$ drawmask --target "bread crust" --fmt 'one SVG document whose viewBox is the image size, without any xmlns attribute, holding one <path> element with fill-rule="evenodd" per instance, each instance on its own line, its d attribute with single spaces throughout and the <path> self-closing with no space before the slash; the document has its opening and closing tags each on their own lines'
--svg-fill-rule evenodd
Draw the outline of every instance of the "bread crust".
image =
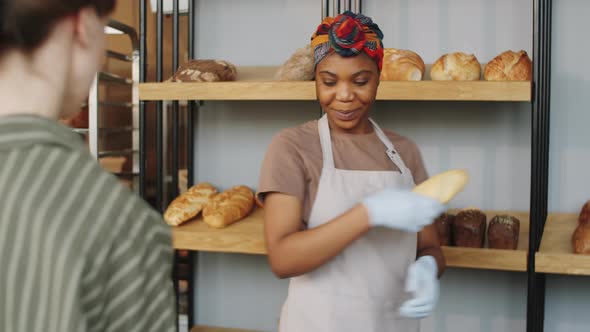
<svg viewBox="0 0 590 332">
<path fill-rule="evenodd" d="M 170 203 L 164 214 L 164 219 L 166 223 L 172 226 L 178 226 L 187 221 L 197 216 L 202 210 L 205 204 L 209 202 L 218 192 L 214 186 L 207 182 L 203 182 L 195 185 L 180 195 Z"/>
<path fill-rule="evenodd" d="M 582 208 L 579 215 L 578 220 L 578 225 L 576 229 L 572 235 L 572 245 L 575 253 L 582 254 L 590 254 L 590 200 L 585 203 L 585 204 Z"/>
<path fill-rule="evenodd" d="M 251 189 L 243 185 L 239 185 L 231 188 L 217 195 L 206 204 L 203 209 L 203 219 L 205 223 L 214 228 L 223 228 L 240 220 L 250 214 L 254 206 L 254 195 Z"/>
<path fill-rule="evenodd" d="M 515 52 L 508 50 L 495 57 L 485 66 L 484 73 L 484 79 L 490 81 L 530 81 L 532 78 L 532 63 L 526 52 L 522 50 L 518 52 Z"/>
<path fill-rule="evenodd" d="M 468 54 L 461 52 L 456 52 L 443 55 L 434 63 L 431 69 L 430 74 L 432 80 L 443 81 L 453 80 L 454 81 L 470 81 L 479 80 L 481 76 L 481 66 L 476 57 L 472 54 Z"/>
<path fill-rule="evenodd" d="M 172 82 L 206 82 L 229 81 L 234 81 L 237 77 L 237 70 L 235 66 L 227 61 L 219 60 L 212 60 L 199 59 L 195 60 L 191 60 L 181 65 L 171 79 Z"/>
<path fill-rule="evenodd" d="M 423 78 L 425 70 L 425 65 L 421 57 L 415 52 L 408 50 L 402 50 L 391 48 L 384 49 L 383 67 L 381 73 L 380 80 L 407 81 L 419 81 Z"/>
</svg>

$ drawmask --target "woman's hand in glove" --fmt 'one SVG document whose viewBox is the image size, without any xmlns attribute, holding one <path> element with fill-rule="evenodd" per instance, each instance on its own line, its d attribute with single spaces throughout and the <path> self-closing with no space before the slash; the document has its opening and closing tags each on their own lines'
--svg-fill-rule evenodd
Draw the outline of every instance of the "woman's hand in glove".
<svg viewBox="0 0 590 332">
<path fill-rule="evenodd" d="M 423 318 L 431 314 L 438 300 L 439 294 L 439 282 L 437 277 L 438 269 L 436 260 L 431 256 L 422 256 L 411 265 L 408 270 L 406 282 L 406 292 L 411 292 L 415 297 L 403 303 L 399 310 L 401 316 L 411 318 Z"/>
<path fill-rule="evenodd" d="M 403 191 L 387 188 L 364 199 L 362 203 L 367 211 L 370 226 L 381 226 L 409 232 L 418 232 L 425 226 L 432 223 L 435 218 L 445 211 L 445 206 L 439 202 L 428 197 L 409 191 Z"/>
</svg>

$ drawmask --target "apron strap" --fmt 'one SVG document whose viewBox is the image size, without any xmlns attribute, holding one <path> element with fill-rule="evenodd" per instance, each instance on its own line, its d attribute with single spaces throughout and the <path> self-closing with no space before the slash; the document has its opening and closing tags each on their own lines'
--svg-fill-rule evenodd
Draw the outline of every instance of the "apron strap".
<svg viewBox="0 0 590 332">
<path fill-rule="evenodd" d="M 328 124 L 327 114 L 324 114 L 318 122 L 318 126 L 321 146 L 323 158 L 323 167 L 332 169 L 335 168 L 334 163 L 332 147 L 330 133 L 329 122 Z"/>
<path fill-rule="evenodd" d="M 372 124 L 377 135 L 377 136 L 385 146 L 387 155 L 394 165 L 396 165 L 402 174 L 408 169 L 391 141 L 382 130 L 378 124 L 371 118 L 368 119 Z"/>
<path fill-rule="evenodd" d="M 333 154 L 329 125 L 326 113 L 318 120 L 318 127 L 322 152 L 323 158 L 323 167 L 334 169 L 335 168 Z M 387 155 L 393 164 L 397 166 L 402 174 L 407 170 L 406 166 L 393 144 L 373 119 L 369 118 L 377 136 L 385 146 Z"/>
</svg>

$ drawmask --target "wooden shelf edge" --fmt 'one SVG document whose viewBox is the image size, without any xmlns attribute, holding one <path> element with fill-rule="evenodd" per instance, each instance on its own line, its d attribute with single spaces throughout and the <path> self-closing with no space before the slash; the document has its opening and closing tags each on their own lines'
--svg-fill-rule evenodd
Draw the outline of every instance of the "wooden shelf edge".
<svg viewBox="0 0 590 332">
<path fill-rule="evenodd" d="M 269 81 L 235 81 L 235 82 L 161 83 L 140 83 L 139 88 L 139 94 L 140 100 L 150 101 L 161 100 L 221 100 L 228 101 L 247 100 L 270 101 L 287 100 L 298 101 L 305 100 L 316 101 L 315 83 L 308 81 L 291 82 Z M 451 101 L 499 101 L 530 102 L 532 95 L 531 81 L 494 82 L 490 81 L 381 81 L 376 100 Z"/>
<path fill-rule="evenodd" d="M 190 332 L 256 332 L 258 331 L 251 330 L 247 330 L 231 328 L 216 327 L 208 326 L 193 326 L 195 327 L 191 328 Z"/>
<path fill-rule="evenodd" d="M 573 254 L 544 253 L 538 252 L 535 256 L 535 268 L 536 272 L 543 273 L 569 275 L 581 275 L 590 276 L 590 255 Z"/>
<path fill-rule="evenodd" d="M 526 272 L 527 266 L 527 252 L 522 250 L 505 250 L 482 248 L 447 247 L 443 245 L 442 249 L 445 256 L 448 267 L 496 270 L 522 272 Z"/>
</svg>

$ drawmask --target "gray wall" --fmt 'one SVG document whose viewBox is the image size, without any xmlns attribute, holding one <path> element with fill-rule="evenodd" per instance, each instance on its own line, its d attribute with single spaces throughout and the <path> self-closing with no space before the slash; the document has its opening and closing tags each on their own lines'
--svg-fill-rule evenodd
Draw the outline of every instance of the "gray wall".
<svg viewBox="0 0 590 332">
<path fill-rule="evenodd" d="M 425 102 L 379 102 L 373 116 L 382 126 L 408 136 L 419 144 L 430 174 L 455 167 L 468 168 L 472 178 L 469 187 L 452 203 L 454 207 L 475 206 L 485 209 L 527 210 L 529 205 L 530 167 L 530 103 Z M 447 51 L 461 50 L 472 52 L 484 63 L 506 49 L 523 49 L 532 54 L 532 0 L 375 0 L 365 1 L 365 10 L 384 30 L 386 47 L 409 48 L 419 53 L 428 64 Z M 585 174 L 590 164 L 589 134 L 585 127 L 590 121 L 589 102 L 584 100 L 584 92 L 590 91 L 589 72 L 584 55 L 590 51 L 584 31 L 590 31 L 590 2 L 582 0 L 557 1 L 554 10 L 553 46 L 550 189 L 550 211 L 576 212 L 585 200 L 590 198 L 590 183 Z M 320 17 L 318 0 L 201 0 L 197 8 L 197 53 L 200 58 L 222 58 L 239 65 L 279 65 L 296 49 L 306 44 Z M 240 183 L 256 188 L 260 164 L 272 136 L 279 130 L 317 117 L 319 109 L 315 102 L 207 102 L 200 112 L 197 151 L 197 179 L 211 181 L 222 189 Z M 264 257 L 240 255 L 200 253 L 197 267 L 197 319 L 198 323 L 274 331 L 288 283 L 272 276 Z M 434 315 L 422 322 L 422 331 L 524 331 L 526 312 L 526 275 L 519 273 L 449 269 L 442 280 L 440 303 Z M 583 312 L 590 296 L 590 279 L 577 277 L 548 277 L 547 293 L 546 331 L 588 331 L 590 316 Z"/>
</svg>

